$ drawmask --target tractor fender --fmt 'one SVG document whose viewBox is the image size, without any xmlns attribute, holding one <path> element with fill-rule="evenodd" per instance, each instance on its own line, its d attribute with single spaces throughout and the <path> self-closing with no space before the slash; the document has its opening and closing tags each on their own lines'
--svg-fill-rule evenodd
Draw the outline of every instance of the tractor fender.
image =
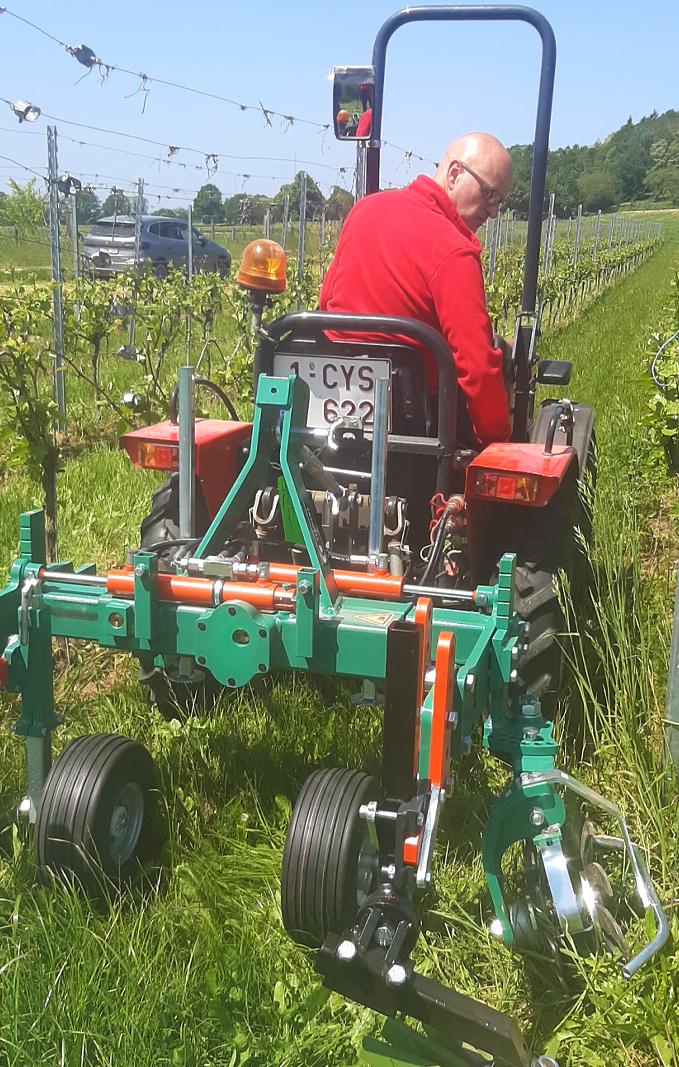
<svg viewBox="0 0 679 1067">
<path fill-rule="evenodd" d="M 578 460 L 578 475 L 591 466 L 591 456 L 594 440 L 595 413 L 591 405 L 577 403 L 573 403 L 574 421 L 572 444 L 576 452 Z M 541 444 L 545 441 L 553 407 L 559 401 L 553 398 L 543 400 L 529 431 L 529 442 Z M 562 429 L 558 428 L 555 435 L 554 442 L 555 446 L 565 442 L 565 435 Z"/>
<path fill-rule="evenodd" d="M 251 439 L 252 423 L 196 418 L 195 423 L 195 466 L 196 476 L 202 488 L 209 516 L 214 516 L 232 485 L 242 464 L 243 450 Z M 168 420 L 131 431 L 121 436 L 119 446 L 127 451 L 134 466 L 169 471 L 178 471 L 179 459 L 179 427 Z"/>
<path fill-rule="evenodd" d="M 555 445 L 550 453 L 546 453 L 540 443 L 495 442 L 489 445 L 476 455 L 467 468 L 465 486 L 465 500 L 468 506 L 475 502 L 486 502 L 498 506 L 517 505 L 523 508 L 544 508 L 557 493 L 569 472 L 577 469 L 577 454 L 575 448 L 567 445 Z"/>
</svg>

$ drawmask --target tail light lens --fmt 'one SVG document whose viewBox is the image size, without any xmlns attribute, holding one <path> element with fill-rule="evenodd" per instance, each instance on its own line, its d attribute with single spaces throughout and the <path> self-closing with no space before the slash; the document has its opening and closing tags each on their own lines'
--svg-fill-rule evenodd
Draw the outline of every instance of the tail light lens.
<svg viewBox="0 0 679 1067">
<path fill-rule="evenodd" d="M 473 491 L 475 496 L 479 498 L 500 500 L 526 504 L 536 504 L 540 496 L 540 477 L 533 474 L 520 473 L 498 472 L 477 469 L 474 473 Z"/>
<path fill-rule="evenodd" d="M 133 464 L 138 467 L 168 471 L 178 470 L 179 464 L 179 449 L 178 445 L 164 443 L 146 442 L 130 437 L 125 441 L 125 447 Z"/>
</svg>

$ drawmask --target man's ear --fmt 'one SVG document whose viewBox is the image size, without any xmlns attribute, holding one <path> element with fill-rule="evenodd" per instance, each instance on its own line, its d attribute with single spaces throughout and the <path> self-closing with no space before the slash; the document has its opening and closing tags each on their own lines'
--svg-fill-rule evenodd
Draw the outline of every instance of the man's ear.
<svg viewBox="0 0 679 1067">
<path fill-rule="evenodd" d="M 447 181 L 449 190 L 453 189 L 463 169 L 459 161 L 455 159 L 452 159 L 448 166 L 447 173 Z"/>
</svg>

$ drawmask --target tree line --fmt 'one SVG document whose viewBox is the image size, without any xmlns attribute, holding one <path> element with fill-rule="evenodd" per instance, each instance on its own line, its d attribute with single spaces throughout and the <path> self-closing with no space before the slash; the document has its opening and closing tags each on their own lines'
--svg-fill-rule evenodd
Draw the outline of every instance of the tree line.
<svg viewBox="0 0 679 1067">
<path fill-rule="evenodd" d="M 581 203 L 585 211 L 592 212 L 644 201 L 679 205 L 679 111 L 668 110 L 662 114 L 655 112 L 633 124 L 631 115 L 622 127 L 601 141 L 589 146 L 575 145 L 551 151 L 548 158 L 547 191 L 555 194 L 555 209 L 558 216 L 569 217 Z M 509 148 L 514 164 L 514 177 L 512 189 L 506 200 L 506 207 L 522 215 L 527 214 L 532 154 L 532 145 L 516 145 Z"/>
</svg>

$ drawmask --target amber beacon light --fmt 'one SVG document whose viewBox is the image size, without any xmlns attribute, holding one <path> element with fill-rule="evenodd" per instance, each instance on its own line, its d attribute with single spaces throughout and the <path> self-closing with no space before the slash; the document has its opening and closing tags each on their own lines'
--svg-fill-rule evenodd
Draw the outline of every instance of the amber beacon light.
<svg viewBox="0 0 679 1067">
<path fill-rule="evenodd" d="M 238 284 L 253 291 L 266 294 L 284 292 L 286 285 L 286 253 L 280 245 L 272 240 L 260 238 L 247 245 L 243 253 L 237 278 Z"/>
</svg>

